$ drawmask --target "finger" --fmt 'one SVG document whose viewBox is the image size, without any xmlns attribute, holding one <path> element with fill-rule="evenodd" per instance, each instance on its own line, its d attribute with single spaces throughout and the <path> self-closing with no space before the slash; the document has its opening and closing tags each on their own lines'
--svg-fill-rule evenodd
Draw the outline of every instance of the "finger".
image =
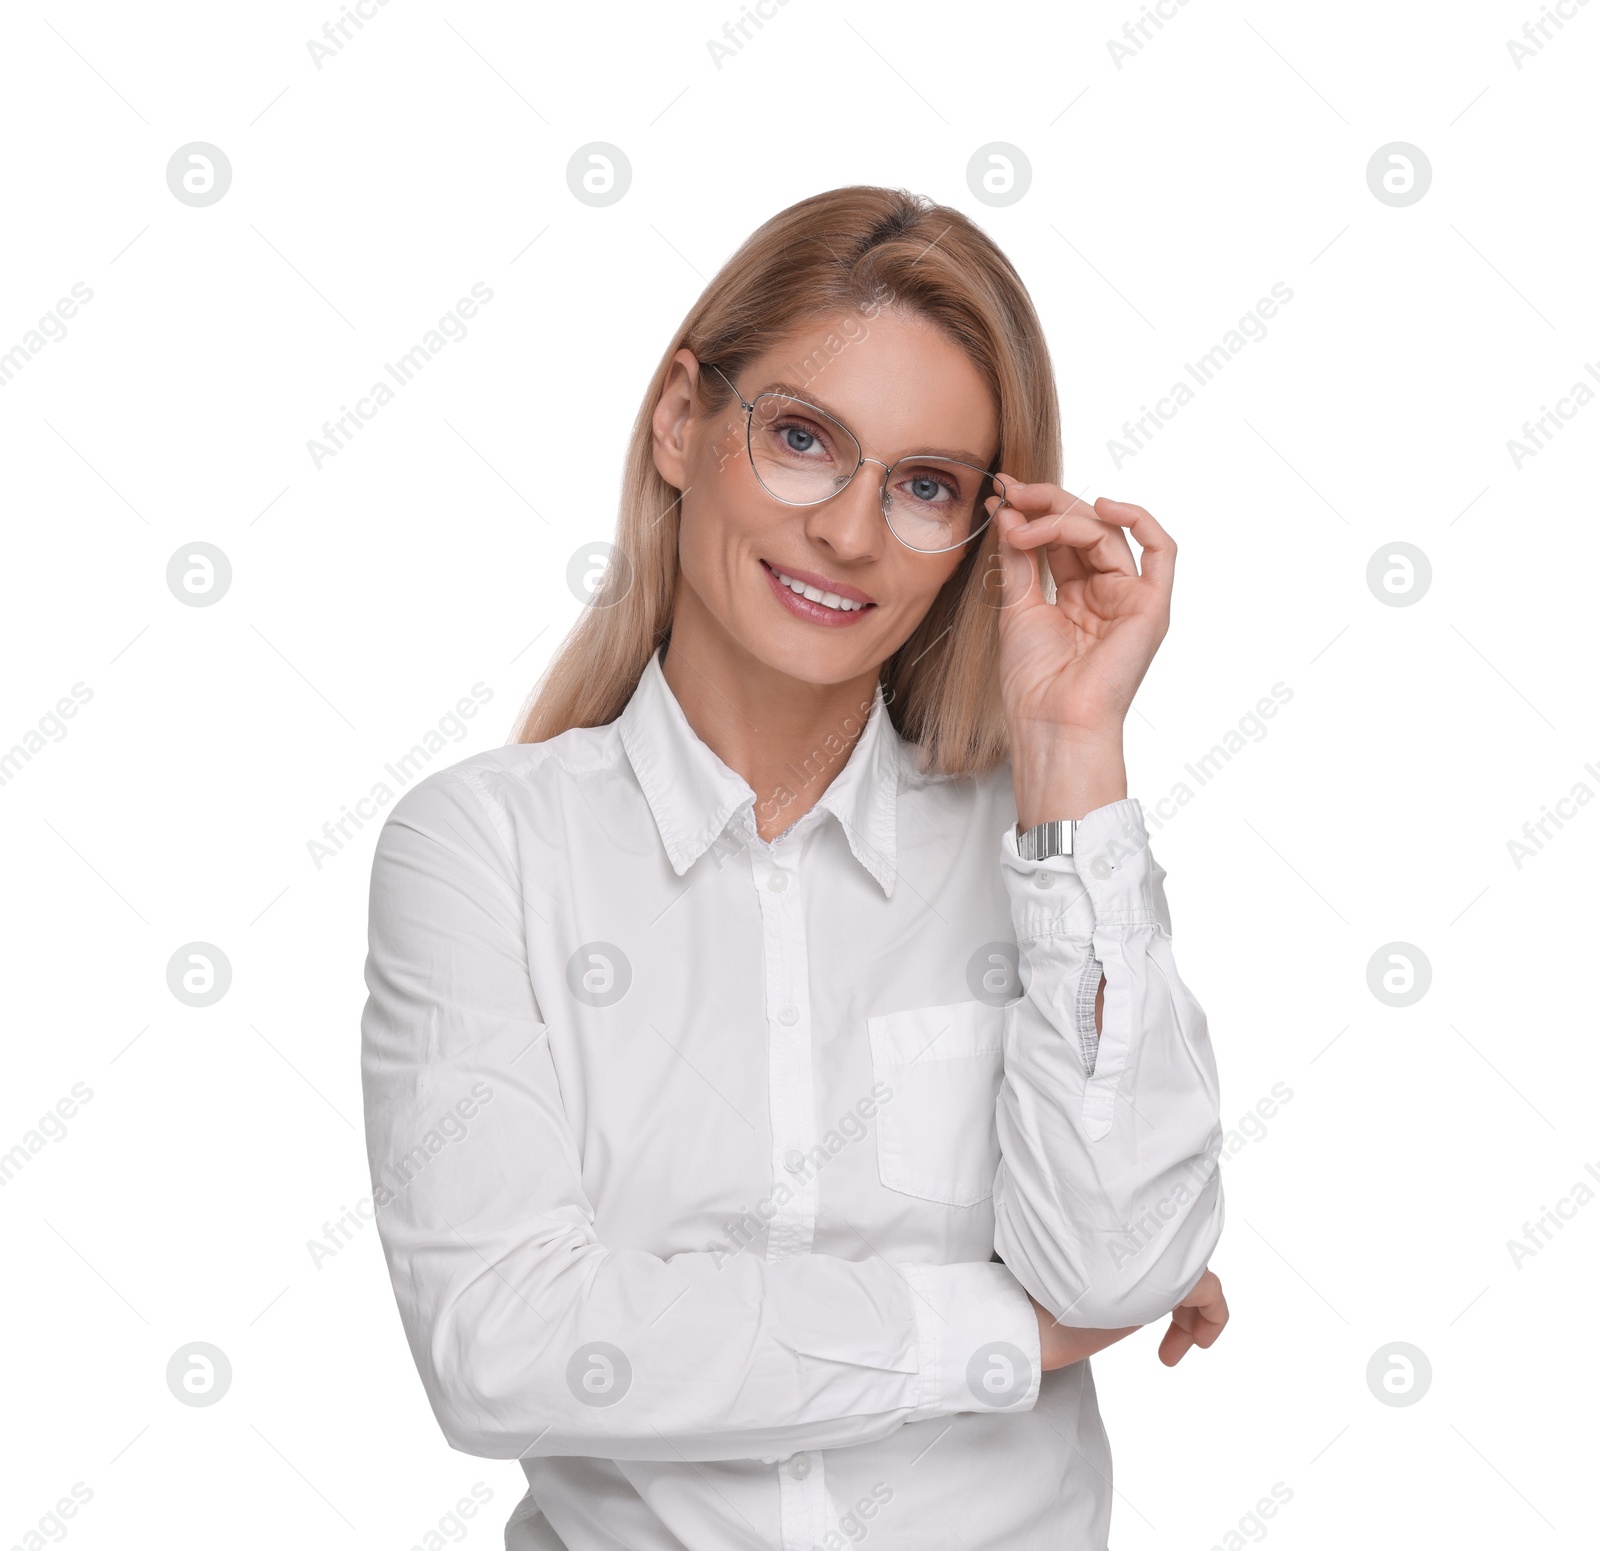
<svg viewBox="0 0 1600 1551">
<path fill-rule="evenodd" d="M 1195 1344 L 1208 1349 L 1221 1333 L 1223 1326 L 1222 1322 L 1211 1320 L 1192 1308 L 1181 1311 L 1189 1317 L 1180 1322 Z"/>
<path fill-rule="evenodd" d="M 1093 511 L 1091 504 L 1078 495 L 1050 482 L 1023 482 L 1001 471 L 994 476 L 998 492 L 1007 503 L 1030 515 L 1039 515 L 1055 510 L 1075 511 L 1092 515 Z"/>
<path fill-rule="evenodd" d="M 1194 1345 L 1206 1350 L 1213 1345 L 1227 1323 L 1229 1312 L 1219 1278 L 1207 1268 L 1186 1296 L 1172 1311 L 1171 1324 L 1160 1345 L 1159 1354 L 1164 1364 L 1172 1366 Z"/>
<path fill-rule="evenodd" d="M 1035 531 L 1039 524 L 1051 522 L 1049 517 L 1029 519 L 1009 506 L 1001 506 L 994 516 L 1000 535 L 999 551 L 1028 566 L 1030 576 L 1037 575 L 1038 557 L 1043 555 L 1059 601 L 1063 588 L 1072 583 L 1083 584 L 1098 576 L 1125 576 L 1136 583 L 1137 579 L 1130 554 L 1120 564 L 1114 550 L 1109 559 L 1089 554 L 1095 539 L 1057 542 Z M 1030 601 L 1035 597 L 1040 605 L 1048 607 L 1041 583 L 1036 583 Z"/>
<path fill-rule="evenodd" d="M 1185 1304 L 1196 1309 L 1200 1317 L 1219 1328 L 1227 1322 L 1229 1311 L 1220 1280 L 1208 1269 L 1185 1300 Z"/>
<path fill-rule="evenodd" d="M 1102 512 L 1081 497 L 1050 482 L 1020 482 L 1000 472 L 996 477 L 1002 492 L 988 501 L 992 513 L 1000 502 L 1022 512 L 1030 521 L 1019 547 L 1031 547 L 1057 539 L 1076 550 L 1093 550 L 1098 543 L 1104 552 L 1094 556 L 1094 568 L 1132 575 L 1138 574 L 1130 546 L 1115 516 Z"/>
<path fill-rule="evenodd" d="M 1191 1347 L 1194 1343 L 1194 1337 L 1175 1320 L 1169 1327 L 1158 1347 L 1158 1357 L 1163 1364 L 1169 1367 L 1175 1366 Z"/>
<path fill-rule="evenodd" d="M 986 504 L 999 503 L 1012 507 L 1030 519 L 1059 514 L 1070 514 L 1098 521 L 1093 505 L 1074 493 L 1048 482 L 1023 482 L 1010 477 L 1002 472 L 995 476 L 996 493 L 986 499 Z"/>
<path fill-rule="evenodd" d="M 1110 570 L 1137 576 L 1138 570 L 1131 548 L 1121 527 L 1093 516 L 1072 512 L 1051 512 L 1026 519 L 1018 528 L 1018 547 L 1029 548 L 1065 546 L 1092 558 L 1098 570 Z"/>
<path fill-rule="evenodd" d="M 1140 573 L 1157 583 L 1169 594 L 1174 582 L 1176 551 L 1175 541 L 1147 510 L 1134 504 L 1101 497 L 1095 503 L 1095 511 L 1109 520 L 1129 529 L 1141 548 Z"/>
<path fill-rule="evenodd" d="M 1030 551 L 1044 547 L 1058 583 L 1072 577 L 1086 577 L 1092 574 L 1118 574 L 1136 578 L 1139 573 L 1131 549 L 1120 527 L 1097 517 L 1085 506 L 1079 511 L 1051 511 L 1031 517 L 1008 501 L 1004 506 L 993 508 L 997 522 L 1002 512 L 1012 511 L 1022 518 L 1002 528 L 1013 548 Z"/>
<path fill-rule="evenodd" d="M 1216 1325 L 1219 1329 L 1226 1324 L 1229 1318 L 1229 1309 L 1219 1283 L 1216 1292 L 1214 1300 L 1206 1306 L 1205 1315 L 1208 1321 Z"/>
<path fill-rule="evenodd" d="M 1007 609 L 1044 604 L 1044 597 L 1035 555 L 1016 548 L 1007 541 L 1007 534 L 1026 522 L 1021 515 L 1002 506 L 994 516 L 1001 538 L 992 559 L 1000 566 L 1002 589 L 1002 606 Z"/>
<path fill-rule="evenodd" d="M 1195 1344 L 1208 1349 L 1219 1337 L 1228 1320 L 1229 1312 L 1218 1287 L 1215 1299 L 1208 1298 L 1207 1302 L 1187 1304 L 1174 1311 L 1174 1319 L 1186 1316 L 1183 1320 L 1184 1328 L 1189 1331 Z"/>
</svg>

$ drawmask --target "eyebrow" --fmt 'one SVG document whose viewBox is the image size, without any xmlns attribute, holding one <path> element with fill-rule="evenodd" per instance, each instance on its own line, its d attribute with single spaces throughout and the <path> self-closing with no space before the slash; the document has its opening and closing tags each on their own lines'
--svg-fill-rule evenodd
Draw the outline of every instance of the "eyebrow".
<svg viewBox="0 0 1600 1551">
<path fill-rule="evenodd" d="M 752 398 L 752 402 L 763 393 L 778 393 L 811 405 L 829 415 L 842 425 L 846 424 L 845 418 L 805 390 L 783 381 L 775 381 L 760 389 Z M 939 456 L 987 470 L 989 465 L 976 454 L 964 449 L 954 449 L 931 446 L 923 446 L 903 456 L 909 457 L 924 456 Z"/>
</svg>

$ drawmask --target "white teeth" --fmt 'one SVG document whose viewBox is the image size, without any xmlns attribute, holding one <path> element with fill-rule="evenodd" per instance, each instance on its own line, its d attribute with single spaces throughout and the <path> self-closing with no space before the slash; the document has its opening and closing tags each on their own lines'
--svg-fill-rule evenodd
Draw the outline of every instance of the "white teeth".
<svg viewBox="0 0 1600 1551">
<path fill-rule="evenodd" d="M 830 592 L 826 593 L 814 586 L 802 582 L 781 572 L 773 571 L 781 583 L 794 592 L 822 605 L 839 611 L 850 612 L 858 611 L 864 607 L 862 603 L 845 599 Z"/>
</svg>

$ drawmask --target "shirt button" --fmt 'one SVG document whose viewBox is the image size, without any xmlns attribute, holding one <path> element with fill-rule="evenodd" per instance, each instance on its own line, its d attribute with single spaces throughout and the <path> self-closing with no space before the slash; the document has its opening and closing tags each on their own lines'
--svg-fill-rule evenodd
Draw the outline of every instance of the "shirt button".
<svg viewBox="0 0 1600 1551">
<path fill-rule="evenodd" d="M 793 1456 L 789 1464 L 789 1470 L 792 1477 L 797 1480 L 805 1480 L 811 1471 L 811 1463 L 805 1454 Z"/>
<path fill-rule="evenodd" d="M 1092 859 L 1090 866 L 1091 874 L 1097 879 L 1103 880 L 1110 877 L 1114 870 L 1114 866 L 1105 856 L 1098 856 Z"/>
<path fill-rule="evenodd" d="M 799 1014 L 797 1008 L 791 1005 L 779 1009 L 777 1016 L 779 1021 L 786 1026 L 793 1026 L 798 1020 Z"/>
<path fill-rule="evenodd" d="M 797 1174 L 803 1169 L 806 1160 L 804 1155 L 800 1150 L 792 1148 L 785 1153 L 783 1159 L 783 1165 L 787 1171 Z"/>
<path fill-rule="evenodd" d="M 1043 889 L 1049 889 L 1052 885 L 1052 877 L 1051 873 L 1045 870 L 1040 870 L 1035 875 L 1035 883 L 1038 888 Z"/>
<path fill-rule="evenodd" d="M 774 892 L 781 892 L 789 887 L 790 879 L 790 873 L 779 868 L 774 868 L 769 874 L 767 881 L 768 889 Z"/>
</svg>

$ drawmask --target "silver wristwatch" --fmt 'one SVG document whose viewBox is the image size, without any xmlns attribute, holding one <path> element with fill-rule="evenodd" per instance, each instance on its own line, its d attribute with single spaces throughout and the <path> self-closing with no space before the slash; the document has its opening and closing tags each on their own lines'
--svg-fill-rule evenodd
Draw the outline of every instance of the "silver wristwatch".
<svg viewBox="0 0 1600 1551">
<path fill-rule="evenodd" d="M 1076 819 L 1044 821 L 1024 831 L 1019 823 L 1017 827 L 1017 851 L 1022 860 L 1038 861 L 1057 856 L 1072 856 Z"/>
</svg>

